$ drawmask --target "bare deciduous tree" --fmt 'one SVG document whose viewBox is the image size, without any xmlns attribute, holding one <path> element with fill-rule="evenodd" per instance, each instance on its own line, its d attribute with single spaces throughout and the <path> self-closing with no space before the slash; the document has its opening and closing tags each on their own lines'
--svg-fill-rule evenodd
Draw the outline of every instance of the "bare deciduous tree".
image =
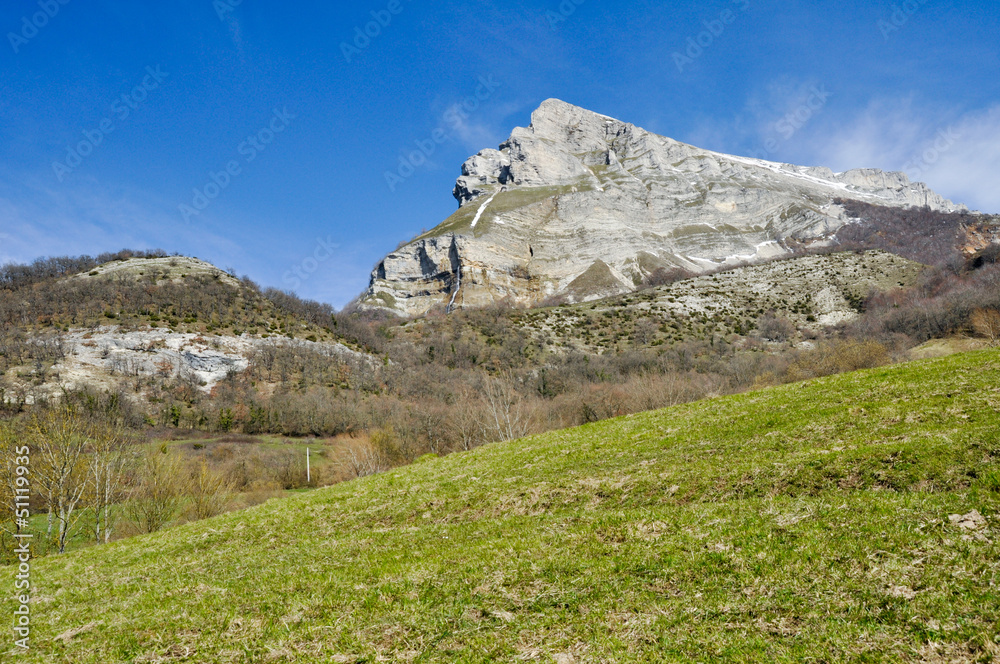
<svg viewBox="0 0 1000 664">
<path fill-rule="evenodd" d="M 427 443 L 427 448 L 431 453 L 438 454 L 442 452 L 442 444 L 444 440 L 444 432 L 449 413 L 447 407 L 435 404 L 418 411 L 417 418 L 421 432 Z"/>
<path fill-rule="evenodd" d="M 358 478 L 376 474 L 383 471 L 386 465 L 380 450 L 370 441 L 353 441 L 343 449 L 341 464 L 354 476 Z"/>
<path fill-rule="evenodd" d="M 976 333 L 988 340 L 991 346 L 996 346 L 1000 341 L 1000 311 L 989 309 L 978 309 L 972 313 L 971 322 L 973 328 Z"/>
<path fill-rule="evenodd" d="M 109 422 L 91 424 L 90 436 L 91 440 L 89 470 L 91 485 L 91 502 L 93 510 L 93 525 L 94 535 L 96 543 L 109 542 L 118 519 L 120 503 L 122 499 L 126 468 L 130 461 L 129 450 L 133 441 L 133 435 L 124 428 Z"/>
<path fill-rule="evenodd" d="M 483 403 L 478 393 L 471 389 L 463 388 L 458 397 L 457 407 L 453 408 L 447 422 L 447 426 L 452 438 L 460 449 L 467 451 L 472 449 L 482 443 L 482 425 L 484 414 Z"/>
<path fill-rule="evenodd" d="M 32 469 L 47 501 L 49 514 L 50 535 L 53 516 L 56 520 L 58 549 L 59 553 L 65 552 L 67 539 L 72 528 L 80 517 L 76 510 L 89 483 L 89 460 L 86 454 L 89 442 L 86 422 L 70 408 L 63 407 L 58 409 L 36 413 L 29 422 L 28 431 L 30 443 L 36 452 Z"/>
<path fill-rule="evenodd" d="M 530 413 L 510 374 L 505 374 L 499 377 L 488 377 L 484 380 L 482 394 L 485 407 L 481 427 L 488 440 L 509 441 L 526 436 L 530 428 Z"/>
<path fill-rule="evenodd" d="M 659 325 L 654 320 L 647 318 L 641 318 L 636 322 L 633 335 L 634 343 L 640 346 L 645 346 L 651 343 L 655 340 Z"/>
<path fill-rule="evenodd" d="M 633 398 L 631 410 L 638 412 L 670 407 L 686 401 L 686 393 L 689 389 L 685 381 L 676 374 L 666 374 L 661 376 L 643 375 L 632 381 L 630 392 Z"/>
</svg>

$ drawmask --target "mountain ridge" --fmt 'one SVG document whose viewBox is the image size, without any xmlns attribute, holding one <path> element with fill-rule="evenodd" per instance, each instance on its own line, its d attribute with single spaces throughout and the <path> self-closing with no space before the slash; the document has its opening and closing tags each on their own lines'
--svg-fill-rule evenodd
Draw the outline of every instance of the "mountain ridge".
<svg viewBox="0 0 1000 664">
<path fill-rule="evenodd" d="M 682 269 L 696 273 L 788 255 L 803 245 L 830 244 L 837 230 L 852 221 L 835 199 L 846 199 L 890 207 L 924 207 L 943 212 L 969 212 L 919 183 L 911 183 L 905 173 L 888 173 L 875 169 L 856 169 L 837 174 L 827 168 L 796 166 L 703 150 L 552 98 L 535 110 L 529 128 L 515 128 L 499 149 L 484 149 L 466 161 L 453 191 L 460 208 L 443 223 L 386 256 L 373 271 L 368 289 L 356 300 L 360 308 L 385 309 L 406 315 L 420 315 L 437 306 L 448 308 L 489 304 L 504 299 L 530 307 L 556 295 L 578 302 L 632 291 L 656 269 Z M 581 287 L 580 277 L 594 288 Z"/>
</svg>

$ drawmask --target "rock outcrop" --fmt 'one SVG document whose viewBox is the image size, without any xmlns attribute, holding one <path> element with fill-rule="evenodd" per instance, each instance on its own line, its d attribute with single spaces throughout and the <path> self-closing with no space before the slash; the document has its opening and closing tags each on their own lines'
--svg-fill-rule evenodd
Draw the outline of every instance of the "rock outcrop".
<svg viewBox="0 0 1000 664">
<path fill-rule="evenodd" d="M 498 150 L 486 149 L 466 161 L 453 191 L 460 209 L 439 226 L 387 256 L 374 270 L 368 290 L 359 299 L 359 306 L 385 308 L 406 315 L 420 315 L 435 307 L 481 306 L 506 298 L 518 305 L 535 305 L 555 296 L 568 301 L 582 301 L 631 291 L 656 269 L 681 268 L 698 273 L 724 266 L 782 256 L 804 243 L 825 242 L 849 220 L 834 199 L 855 199 L 884 206 L 927 206 L 942 211 L 965 210 L 918 183 L 911 183 L 905 174 L 859 169 L 837 174 L 826 168 L 803 167 L 711 152 L 656 135 L 635 126 L 556 100 L 547 100 L 533 114 L 530 128 L 516 128 Z"/>
<path fill-rule="evenodd" d="M 239 336 L 175 332 L 161 329 L 141 330 L 128 330 L 113 326 L 101 326 L 96 328 L 74 329 L 58 335 L 58 340 L 66 350 L 65 356 L 53 365 L 49 373 L 55 380 L 39 380 L 24 367 L 24 371 L 11 371 L 0 383 L 0 394 L 23 395 L 26 403 L 36 403 L 40 400 L 58 400 L 63 393 L 88 387 L 115 390 L 123 378 L 189 381 L 207 394 L 229 375 L 245 371 L 256 352 L 271 353 L 280 348 L 299 347 L 319 355 L 336 358 L 349 365 L 370 365 L 377 360 L 342 344 L 280 338 L 261 338 L 246 334 Z"/>
</svg>

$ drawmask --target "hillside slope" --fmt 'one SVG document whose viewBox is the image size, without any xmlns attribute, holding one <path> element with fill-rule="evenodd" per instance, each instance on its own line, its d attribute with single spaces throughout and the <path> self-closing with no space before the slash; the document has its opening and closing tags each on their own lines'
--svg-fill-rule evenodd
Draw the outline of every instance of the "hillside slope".
<svg viewBox="0 0 1000 664">
<path fill-rule="evenodd" d="M 802 329 L 816 330 L 857 319 L 859 305 L 872 293 L 889 291 L 914 284 L 925 266 L 882 252 L 865 252 L 803 257 L 744 267 L 708 276 L 699 276 L 640 292 L 589 303 L 511 312 L 512 319 L 537 342 L 556 348 L 568 348 L 600 353 L 645 346 L 655 347 L 692 339 L 710 340 L 716 335 L 729 339 L 732 334 L 748 335 L 764 316 L 780 316 Z"/>
<path fill-rule="evenodd" d="M 271 290 L 263 291 L 248 279 L 238 279 L 209 263 L 190 257 L 151 254 L 136 256 L 126 250 L 113 259 L 100 263 L 86 256 L 79 259 L 41 259 L 32 266 L 5 266 L 0 269 L 0 403 L 28 404 L 59 397 L 63 392 L 91 388 L 114 390 L 123 382 L 131 383 L 131 391 L 155 403 L 162 395 L 143 392 L 143 388 L 183 383 L 208 394 L 225 378 L 246 371 L 255 357 L 301 353 L 332 366 L 366 364 L 371 358 L 344 345 L 333 330 L 332 308 Z M 51 263 L 68 269 L 46 271 Z"/>
<path fill-rule="evenodd" d="M 624 418 L 479 449 L 148 536 L 33 563 L 33 642 L 22 662 L 431 662 L 888 661 L 943 662 L 989 661 L 1000 653 L 1000 549 L 995 542 L 1000 506 L 1000 351 L 987 351 L 825 379 Z M 7 591 L 3 611 L 14 611 Z"/>
</svg>

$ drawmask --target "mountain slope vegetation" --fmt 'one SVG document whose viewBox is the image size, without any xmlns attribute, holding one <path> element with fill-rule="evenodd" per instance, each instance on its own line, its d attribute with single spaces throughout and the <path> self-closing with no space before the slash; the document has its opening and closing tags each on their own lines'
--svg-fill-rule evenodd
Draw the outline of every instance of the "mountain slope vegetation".
<svg viewBox="0 0 1000 664">
<path fill-rule="evenodd" d="M 162 327 L 185 332 L 263 335 L 327 335 L 333 309 L 328 305 L 304 302 L 274 289 L 262 290 L 248 278 L 239 279 L 203 261 L 185 256 L 168 256 L 163 251 L 143 252 L 124 250 L 94 258 L 88 256 L 40 259 L 29 265 L 7 265 L 0 268 L 0 329 L 15 338 L 25 332 L 97 327 L 112 324 L 131 329 L 142 327 Z"/>
<path fill-rule="evenodd" d="M 937 247 L 922 237 L 913 258 L 934 263 L 930 268 L 881 252 L 863 250 L 900 236 L 922 215 L 935 215 L 940 228 L 962 228 L 961 215 L 859 208 L 859 228 L 873 222 L 877 231 L 851 241 L 855 251 L 803 256 L 684 280 L 684 273 L 658 272 L 646 290 L 598 302 L 523 310 L 500 304 L 405 321 L 370 312 L 340 311 L 237 278 L 196 259 L 128 251 L 96 259 L 42 259 L 29 266 L 5 266 L 0 273 L 0 408 L 12 416 L 68 390 L 97 390 L 119 394 L 121 403 L 138 403 L 131 421 L 159 428 L 295 436 L 378 435 L 390 464 L 407 463 L 428 452 L 442 453 L 504 438 L 489 425 L 488 388 L 500 382 L 525 421 L 522 433 L 544 431 L 762 385 L 875 366 L 906 358 L 913 347 L 934 338 L 972 335 L 991 343 L 1000 337 L 997 244 L 970 254 L 971 247 L 948 240 Z M 344 354 L 343 343 L 368 355 Z"/>
<path fill-rule="evenodd" d="M 342 312 L 252 283 L 193 258 L 127 251 L 102 258 L 48 259 L 0 269 L 0 428 L 22 438 L 38 416 L 90 420 L 125 428 L 129 442 L 118 475 L 122 482 L 111 503 L 127 513 L 151 481 L 142 441 L 170 450 L 183 470 L 171 487 L 185 501 L 203 495 L 204 476 L 233 488 L 219 510 L 245 507 L 287 490 L 326 485 L 412 463 L 427 454 L 444 455 L 489 443 L 752 389 L 1000 343 L 1000 255 L 986 228 L 970 233 L 960 214 L 921 221 L 928 211 L 907 213 L 868 208 L 856 210 L 859 228 L 872 223 L 873 232 L 851 241 L 855 251 L 808 255 L 692 278 L 681 271 L 658 271 L 642 291 L 597 302 L 525 310 L 499 305 L 404 321 L 371 312 Z M 51 497 L 35 495 L 37 554 L 109 540 L 98 537 L 99 491 L 88 489 L 67 538 L 55 542 L 44 512 L 54 509 Z M 914 245 L 910 260 L 863 248 L 904 237 L 906 225 L 930 228 Z M 182 505 L 157 524 L 164 528 L 205 514 Z M 129 516 L 114 532 L 115 539 L 146 530 Z M 310 476 L 302 459 L 310 448 L 318 459 Z M 0 540 L 14 530 L 10 520 L 0 523 Z M 940 246 L 929 240 L 933 234 L 948 240 Z M 88 474 L 83 462 L 73 476 Z"/>
<path fill-rule="evenodd" d="M 484 447 L 143 537 L 34 562 L 33 647 L 19 662 L 458 662 L 863 661 L 952 662 L 993 661 L 1000 653 L 1000 553 L 996 541 L 1000 510 L 1000 351 L 986 351 L 816 380 L 685 405 Z M 4 611 L 15 608 L 5 593 Z"/>
</svg>

